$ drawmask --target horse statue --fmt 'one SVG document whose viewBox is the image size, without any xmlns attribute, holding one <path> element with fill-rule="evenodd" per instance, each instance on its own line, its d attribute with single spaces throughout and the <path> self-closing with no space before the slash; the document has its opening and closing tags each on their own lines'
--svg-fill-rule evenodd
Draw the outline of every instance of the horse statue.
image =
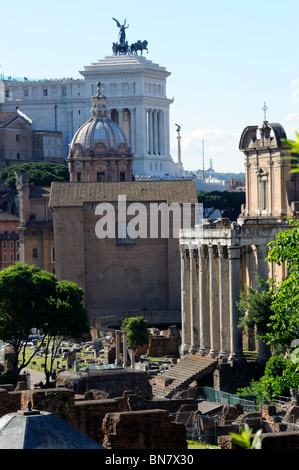
<svg viewBox="0 0 299 470">
<path fill-rule="evenodd" d="M 146 50 L 148 54 L 148 47 L 147 49 L 148 41 L 142 41 L 138 40 L 138 41 L 132 44 L 131 45 L 130 49 L 131 53 L 134 53 L 138 54 L 138 51 L 141 51 L 141 55 L 143 55 L 143 50 Z"/>
<path fill-rule="evenodd" d="M 126 55 L 129 50 L 128 42 L 124 43 L 126 44 L 113 43 L 112 50 L 114 55 Z"/>
</svg>

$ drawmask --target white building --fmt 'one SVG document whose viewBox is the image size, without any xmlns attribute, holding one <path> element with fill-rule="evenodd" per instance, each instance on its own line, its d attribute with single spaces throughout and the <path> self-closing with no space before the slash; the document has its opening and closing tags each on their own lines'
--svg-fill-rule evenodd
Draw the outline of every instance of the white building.
<svg viewBox="0 0 299 470">
<path fill-rule="evenodd" d="M 84 79 L 36 80 L 0 79 L 0 111 L 13 111 L 19 109 L 32 119 L 35 130 L 46 129 L 50 131 L 60 131 L 63 135 L 63 153 L 67 158 L 68 152 L 68 147 L 76 130 L 90 118 L 90 98 L 96 94 L 98 81 L 107 98 L 110 118 L 118 124 L 126 133 L 135 157 L 134 166 L 134 176 L 168 178 L 179 177 L 181 173 L 178 165 L 172 159 L 170 153 L 170 140 L 169 117 L 171 100 L 166 97 L 166 80 L 170 74 L 166 69 L 140 55 L 133 54 L 129 55 L 110 56 L 84 67 L 80 73 Z"/>
</svg>

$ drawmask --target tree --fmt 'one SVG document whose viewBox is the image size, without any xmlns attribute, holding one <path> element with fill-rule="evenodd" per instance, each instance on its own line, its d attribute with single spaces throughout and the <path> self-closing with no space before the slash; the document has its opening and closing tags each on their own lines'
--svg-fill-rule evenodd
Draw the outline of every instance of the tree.
<svg viewBox="0 0 299 470">
<path fill-rule="evenodd" d="M 48 309 L 48 299 L 55 297 L 55 277 L 51 274 L 45 272 L 34 266 L 28 266 L 17 263 L 12 266 L 4 270 L 0 271 L 0 339 L 12 345 L 15 355 L 15 360 L 13 366 L 13 371 L 17 376 L 23 368 L 27 366 L 29 362 L 25 358 L 25 348 L 28 342 L 33 327 L 40 328 L 42 325 L 42 318 L 46 316 Z M 23 354 L 19 365 L 19 356 L 23 349 Z M 35 354 L 39 351 L 36 349 Z"/>
<path fill-rule="evenodd" d="M 294 219 L 289 219 L 289 229 L 279 232 L 276 236 L 276 240 L 269 244 L 270 251 L 267 260 L 280 265 L 285 262 L 288 273 L 288 277 L 280 283 L 274 285 L 272 307 L 274 313 L 270 316 L 271 330 L 265 334 L 264 339 L 269 345 L 283 347 L 285 351 L 289 350 L 292 341 L 299 338 L 299 317 L 298 313 L 299 309 L 299 221 Z"/>
<path fill-rule="evenodd" d="M 49 309 L 44 319 L 43 331 L 46 335 L 45 340 L 46 345 L 45 350 L 44 370 L 46 378 L 46 388 L 50 383 L 50 379 L 55 377 L 53 370 L 54 361 L 57 356 L 58 350 L 64 338 L 67 337 L 78 340 L 86 333 L 90 330 L 87 325 L 88 318 L 86 309 L 82 305 L 83 296 L 84 294 L 82 289 L 72 282 L 61 281 L 56 283 L 56 288 L 55 297 L 49 298 Z"/>
<path fill-rule="evenodd" d="M 290 140 L 286 139 L 282 139 L 283 143 L 284 143 L 289 147 L 289 151 L 292 155 L 292 159 L 294 160 L 292 164 L 293 168 L 292 173 L 299 173 L 299 164 L 295 162 L 295 159 L 298 163 L 299 157 L 299 134 L 297 131 L 296 134 L 297 140 L 295 141 Z"/>
<path fill-rule="evenodd" d="M 241 207 L 245 202 L 245 192 L 215 191 L 208 192 L 202 191 L 197 191 L 198 198 L 198 202 L 203 204 L 204 213 L 204 217 L 208 218 L 213 215 L 213 213 L 218 209 L 222 217 L 228 218 L 233 221 L 237 220 L 237 219 L 241 212 Z"/>
<path fill-rule="evenodd" d="M 35 266 L 29 266 L 18 263 L 0 272 L 0 339 L 12 345 L 15 355 L 13 370 L 17 377 L 23 368 L 27 367 L 45 340 L 48 351 L 51 340 L 53 345 L 58 335 L 67 335 L 71 337 L 78 337 L 87 331 L 87 312 L 82 306 L 83 291 L 77 285 L 63 281 L 58 282 L 54 275 L 41 270 Z M 33 327 L 42 331 L 42 340 L 38 348 L 29 358 L 25 358 L 25 350 Z M 45 371 L 48 383 L 52 370 L 53 360 L 49 369 L 45 366 Z M 52 350 L 52 356 L 55 355 L 55 350 Z"/>
<path fill-rule="evenodd" d="M 67 166 L 61 164 L 45 162 L 30 162 L 26 163 L 22 163 L 16 164 L 5 169 L 0 172 L 0 178 L 5 184 L 9 189 L 15 190 L 16 188 L 15 181 L 16 183 L 15 173 L 28 173 L 30 177 L 30 181 L 39 186 L 50 186 L 53 181 L 63 182 L 65 181 L 69 181 L 69 172 Z"/>
<path fill-rule="evenodd" d="M 122 329 L 127 331 L 127 339 L 128 347 L 136 351 L 137 347 L 148 343 L 148 337 L 147 322 L 142 315 L 137 317 L 126 318 L 122 323 Z"/>
<path fill-rule="evenodd" d="M 257 276 L 257 282 L 258 288 L 256 289 L 245 285 L 245 290 L 240 293 L 240 300 L 237 304 L 241 314 L 241 317 L 239 325 L 242 328 L 252 329 L 256 327 L 256 334 L 258 338 L 266 334 L 269 330 L 269 324 L 270 318 L 273 313 L 272 306 L 273 298 L 272 281 L 268 281 L 268 282 Z"/>
</svg>

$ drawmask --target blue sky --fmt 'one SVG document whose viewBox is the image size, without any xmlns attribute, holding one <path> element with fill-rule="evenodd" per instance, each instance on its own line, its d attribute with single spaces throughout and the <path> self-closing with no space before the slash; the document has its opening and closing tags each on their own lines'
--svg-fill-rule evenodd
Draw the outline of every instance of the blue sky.
<svg viewBox="0 0 299 470">
<path fill-rule="evenodd" d="M 298 30 L 299 0 L 213 0 L 152 0 L 148 2 L 139 0 L 113 1 L 90 0 L 86 2 L 75 0 L 28 1 L 15 0 L 12 5 L 5 1 L 1 6 L 1 37 L 6 39 L 2 44 L 0 58 L 0 73 L 18 77 L 43 78 L 80 77 L 79 71 L 91 63 L 110 55 L 112 43 L 118 41 L 118 30 L 112 16 L 121 22 L 127 19 L 127 38 L 129 42 L 146 39 L 150 45 L 146 58 L 167 68 L 171 75 L 168 79 L 167 94 L 169 98 L 174 97 L 170 115 L 171 153 L 176 160 L 177 148 L 175 123 L 182 124 L 182 157 L 185 169 L 194 170 L 202 167 L 202 141 L 205 141 L 205 167 L 209 166 L 209 162 L 212 158 L 215 171 L 244 171 L 244 156 L 238 149 L 240 136 L 245 126 L 262 124 L 263 116 L 262 106 L 266 100 L 268 108 L 267 117 L 270 122 L 281 122 L 289 138 L 295 138 L 295 131 L 299 129 L 299 37 Z"/>
</svg>

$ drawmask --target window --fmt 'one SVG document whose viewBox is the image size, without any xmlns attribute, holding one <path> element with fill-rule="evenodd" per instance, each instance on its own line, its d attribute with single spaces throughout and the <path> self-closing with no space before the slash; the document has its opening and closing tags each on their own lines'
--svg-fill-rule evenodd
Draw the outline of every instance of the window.
<svg viewBox="0 0 299 470">
<path fill-rule="evenodd" d="M 20 135 L 17 134 L 16 137 L 16 142 L 20 142 Z"/>
<path fill-rule="evenodd" d="M 14 262 L 14 254 L 12 253 L 10 253 L 10 261 L 13 262 Z"/>
<path fill-rule="evenodd" d="M 28 94 L 28 89 L 24 89 L 24 97 L 28 97 L 29 93 Z"/>
<path fill-rule="evenodd" d="M 18 252 L 16 255 L 16 261 L 20 261 L 20 256 Z"/>
<path fill-rule="evenodd" d="M 10 249 L 13 249 L 14 247 L 14 242 L 12 241 L 10 241 Z"/>
<path fill-rule="evenodd" d="M 7 262 L 7 254 L 5 253 L 3 253 L 3 262 Z"/>
<path fill-rule="evenodd" d="M 125 171 L 121 171 L 120 174 L 120 182 L 125 182 L 126 178 L 126 175 Z"/>
<path fill-rule="evenodd" d="M 53 246 L 51 246 L 51 262 L 54 263 L 55 263 L 55 247 Z"/>
<path fill-rule="evenodd" d="M 135 228 L 135 227 L 132 222 L 120 222 L 115 225 L 115 231 L 116 245 L 119 246 L 132 246 L 136 245 Z"/>
<path fill-rule="evenodd" d="M 17 153 L 17 158 L 19 161 L 20 157 L 20 153 Z"/>
<path fill-rule="evenodd" d="M 20 243 L 18 240 L 16 243 L 16 248 L 19 249 Z"/>
<path fill-rule="evenodd" d="M 77 172 L 77 182 L 81 182 L 81 172 Z"/>
<path fill-rule="evenodd" d="M 97 182 L 105 182 L 105 172 L 97 172 Z"/>
<path fill-rule="evenodd" d="M 43 90 L 43 96 L 48 96 L 48 91 L 45 87 Z"/>
<path fill-rule="evenodd" d="M 32 258 L 38 258 L 38 250 L 35 248 L 33 248 L 32 251 Z"/>
<path fill-rule="evenodd" d="M 7 243 L 5 240 L 2 244 L 3 249 L 6 249 L 7 247 Z"/>
<path fill-rule="evenodd" d="M 62 96 L 67 96 L 67 88 L 66 87 L 62 87 Z"/>
<path fill-rule="evenodd" d="M 9 90 L 5 90 L 5 97 L 8 98 L 9 98 L 10 94 L 10 91 Z"/>
</svg>

